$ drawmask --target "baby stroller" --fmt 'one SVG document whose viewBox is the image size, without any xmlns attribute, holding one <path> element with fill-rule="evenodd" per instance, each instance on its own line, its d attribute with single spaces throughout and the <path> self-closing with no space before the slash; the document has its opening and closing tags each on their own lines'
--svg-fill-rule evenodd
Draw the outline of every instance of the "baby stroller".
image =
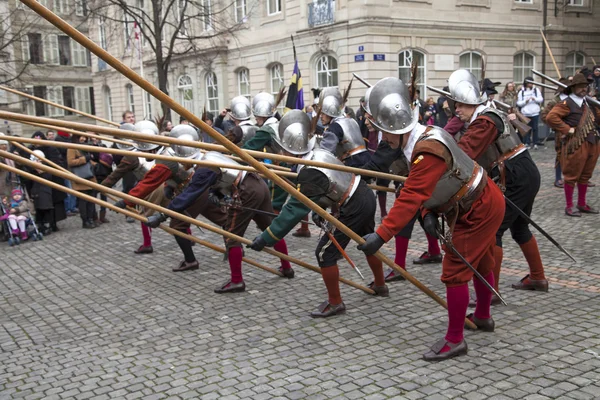
<svg viewBox="0 0 600 400">
<path fill-rule="evenodd" d="M 28 209 L 26 212 L 25 228 L 27 232 L 27 236 L 34 241 L 43 240 L 43 235 L 38 229 L 30 210 Z M 9 237 L 8 242 L 9 246 L 18 245 L 21 243 L 21 239 L 18 235 L 14 235 L 8 221 L 4 220 L 3 223 L 3 229 L 8 233 Z M 7 198 L 4 198 L 0 204 L 0 214 L 4 215 L 5 214 L 9 213 L 9 203 Z M 23 187 L 22 191 L 25 197 L 29 204 L 33 204 L 30 200 L 27 190 Z"/>
</svg>

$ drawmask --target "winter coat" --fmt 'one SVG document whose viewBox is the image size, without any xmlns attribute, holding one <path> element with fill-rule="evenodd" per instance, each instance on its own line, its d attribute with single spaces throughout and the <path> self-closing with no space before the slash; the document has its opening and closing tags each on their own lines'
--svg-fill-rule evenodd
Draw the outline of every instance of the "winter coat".
<svg viewBox="0 0 600 400">
<path fill-rule="evenodd" d="M 53 193 L 53 189 L 48 186 L 38 182 L 34 181 L 31 191 L 31 197 L 33 201 L 36 210 L 48 210 L 54 208 Z M 52 180 L 51 174 L 47 173 L 36 173 L 36 175 L 48 180 Z"/>
<path fill-rule="evenodd" d="M 533 89 L 522 88 L 518 93 L 518 97 L 517 104 L 521 109 L 522 114 L 527 117 L 538 116 L 542 108 L 540 107 L 544 100 L 541 93 L 540 89 L 534 87 Z M 532 99 L 531 102 L 527 100 Z"/>
<path fill-rule="evenodd" d="M 67 149 L 67 163 L 69 168 L 83 165 L 87 163 L 90 158 L 86 157 L 85 153 L 75 149 Z M 88 186 L 72 181 L 72 188 L 77 191 L 83 191 L 92 190 L 92 188 Z M 88 179 L 91 182 L 97 183 L 96 177 L 92 176 L 92 178 Z"/>
<path fill-rule="evenodd" d="M 513 91 L 513 92 L 508 91 L 505 95 L 504 93 L 500 95 L 500 101 L 507 104 L 512 107 L 515 107 L 517 102 L 517 92 Z"/>
</svg>

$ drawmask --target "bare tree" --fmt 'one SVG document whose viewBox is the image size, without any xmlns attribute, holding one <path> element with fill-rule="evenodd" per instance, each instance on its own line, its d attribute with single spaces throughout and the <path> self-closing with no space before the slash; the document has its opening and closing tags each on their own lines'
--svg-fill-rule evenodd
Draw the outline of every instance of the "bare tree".
<svg viewBox="0 0 600 400">
<path fill-rule="evenodd" d="M 103 21 L 111 22 L 116 28 L 112 32 L 123 32 L 121 27 L 125 26 L 125 35 L 137 25 L 142 36 L 141 40 L 150 48 L 152 58 L 149 64 L 155 65 L 159 89 L 168 95 L 168 72 L 174 60 L 195 54 L 204 67 L 209 69 L 212 62 L 219 52 L 227 48 L 227 41 L 235 37 L 236 32 L 243 29 L 250 10 L 247 9 L 247 1 L 225 0 L 225 3 L 214 0 L 94 0 L 89 6 L 90 14 Z M 170 109 L 163 103 L 163 115 L 170 120 Z M 117 34 L 118 39 L 128 41 L 127 37 Z"/>
</svg>

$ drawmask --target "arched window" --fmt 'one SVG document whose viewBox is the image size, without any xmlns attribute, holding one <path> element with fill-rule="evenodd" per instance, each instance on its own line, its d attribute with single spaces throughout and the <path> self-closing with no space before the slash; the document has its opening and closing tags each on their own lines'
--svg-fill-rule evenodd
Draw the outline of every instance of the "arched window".
<svg viewBox="0 0 600 400">
<path fill-rule="evenodd" d="M 585 55 L 580 52 L 572 52 L 566 55 L 566 59 L 565 72 L 565 76 L 571 76 L 575 75 L 576 71 L 585 65 Z"/>
<path fill-rule="evenodd" d="M 219 111 L 218 89 L 218 85 L 216 74 L 213 72 L 211 72 L 206 75 L 206 89 L 207 93 L 206 94 L 208 105 L 208 111 L 216 115 Z"/>
<path fill-rule="evenodd" d="M 282 76 L 283 72 L 283 66 L 280 64 L 274 64 L 269 68 L 270 74 L 270 80 L 271 92 L 276 99 L 279 91 L 284 85 L 284 81 Z M 283 100 L 278 106 L 278 110 L 282 113 L 285 105 Z"/>
<path fill-rule="evenodd" d="M 474 52 L 468 52 L 461 55 L 459 59 L 459 68 L 469 70 L 478 80 L 481 79 L 482 71 L 482 58 L 480 53 Z"/>
<path fill-rule="evenodd" d="M 178 90 L 181 103 L 187 110 L 191 112 L 195 112 L 194 107 L 193 85 L 191 77 L 188 75 L 183 75 L 178 78 L 177 85 Z"/>
<path fill-rule="evenodd" d="M 399 79 L 400 79 L 407 84 L 411 81 L 411 67 L 413 63 L 417 63 L 417 72 L 416 85 L 421 95 L 421 99 L 426 98 L 426 56 L 420 51 L 408 49 L 410 50 L 405 50 L 399 53 L 398 66 Z"/>
<path fill-rule="evenodd" d="M 317 86 L 321 88 L 328 87 L 334 87 L 338 86 L 338 65 L 337 61 L 334 57 L 329 55 L 326 55 L 319 58 L 316 63 Z"/>
<path fill-rule="evenodd" d="M 135 102 L 133 88 L 131 84 L 127 84 L 126 87 L 126 92 L 128 104 L 128 110 L 131 110 L 135 115 Z"/>
<path fill-rule="evenodd" d="M 249 76 L 250 74 L 248 69 L 243 68 L 239 70 L 237 74 L 238 80 L 238 94 L 247 97 L 251 101 L 251 96 Z"/>
<path fill-rule="evenodd" d="M 514 55 L 513 72 L 513 80 L 518 83 L 522 83 L 526 77 L 531 77 L 532 73 L 531 71 L 535 66 L 535 58 L 532 54 L 525 52 L 521 52 Z"/>
<path fill-rule="evenodd" d="M 104 104 L 104 111 L 106 116 L 108 120 L 113 121 L 112 99 L 111 92 L 110 88 L 109 87 L 105 85 L 102 89 Z"/>
</svg>

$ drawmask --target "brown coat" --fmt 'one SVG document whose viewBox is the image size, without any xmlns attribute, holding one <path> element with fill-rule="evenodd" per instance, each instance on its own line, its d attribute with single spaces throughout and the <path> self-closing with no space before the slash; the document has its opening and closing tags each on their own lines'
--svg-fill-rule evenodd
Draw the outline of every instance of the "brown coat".
<svg viewBox="0 0 600 400">
<path fill-rule="evenodd" d="M 74 149 L 67 149 L 67 163 L 69 168 L 78 166 L 83 165 L 87 162 L 85 157 L 81 151 Z M 77 183 L 72 181 L 72 188 L 77 191 L 93 190 L 88 186 Z M 92 182 L 97 182 L 95 177 L 91 177 L 93 178 L 87 179 Z"/>
</svg>

